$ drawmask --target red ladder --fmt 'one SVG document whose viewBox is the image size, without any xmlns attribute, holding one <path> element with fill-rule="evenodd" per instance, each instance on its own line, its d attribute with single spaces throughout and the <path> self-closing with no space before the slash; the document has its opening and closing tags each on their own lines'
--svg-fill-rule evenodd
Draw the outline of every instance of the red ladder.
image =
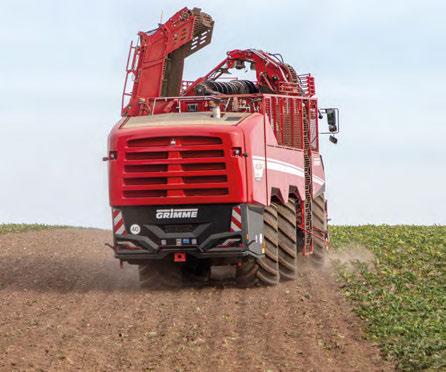
<svg viewBox="0 0 446 372">
<path fill-rule="evenodd" d="M 313 186 L 312 167 L 311 127 L 310 123 L 311 117 L 311 101 L 306 99 L 303 103 L 303 131 L 304 153 L 304 175 L 305 199 L 302 204 L 303 213 L 303 222 L 302 220 L 304 235 L 304 241 L 303 254 L 308 255 L 313 253 L 313 226 L 312 219 L 313 215 L 312 210 Z"/>
<path fill-rule="evenodd" d="M 130 88 L 128 85 L 129 76 L 132 75 L 133 77 L 133 81 L 138 80 L 137 72 L 137 68 L 139 57 L 140 57 L 141 49 L 138 43 L 134 45 L 133 40 L 130 45 L 126 67 L 126 73 L 122 97 L 121 108 L 121 115 L 125 115 L 124 108 L 126 108 L 133 93 L 134 84 L 133 83 Z M 128 98 L 126 101 L 126 96 Z"/>
</svg>

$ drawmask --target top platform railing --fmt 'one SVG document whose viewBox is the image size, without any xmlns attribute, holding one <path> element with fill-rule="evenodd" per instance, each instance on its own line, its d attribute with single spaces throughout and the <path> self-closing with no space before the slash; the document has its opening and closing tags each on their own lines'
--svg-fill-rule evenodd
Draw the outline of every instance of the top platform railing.
<svg viewBox="0 0 446 372">
<path fill-rule="evenodd" d="M 296 148 L 304 148 L 303 140 L 304 120 L 309 120 L 310 140 L 313 150 L 318 149 L 318 116 L 317 101 L 316 97 L 269 94 L 257 93 L 257 94 L 223 95 L 166 97 L 159 97 L 145 101 L 142 115 L 154 115 L 166 113 L 209 112 L 218 105 L 222 114 L 229 113 L 257 113 L 266 115 L 273 130 L 279 144 Z"/>
</svg>

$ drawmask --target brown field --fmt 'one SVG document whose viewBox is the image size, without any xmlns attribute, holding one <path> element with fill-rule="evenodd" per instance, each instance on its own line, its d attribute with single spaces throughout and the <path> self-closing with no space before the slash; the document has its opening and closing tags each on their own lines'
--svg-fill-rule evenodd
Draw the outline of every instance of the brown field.
<svg viewBox="0 0 446 372">
<path fill-rule="evenodd" d="M 275 288 L 238 289 L 229 284 L 202 288 L 188 288 L 177 290 L 144 291 L 139 289 L 136 267 L 127 265 L 120 269 L 109 248 L 103 245 L 111 239 L 111 232 L 91 229 L 59 229 L 0 235 L 0 370 L 84 370 L 235 371 L 372 371 L 393 370 L 392 365 L 382 360 L 376 347 L 364 340 L 361 324 L 341 294 L 330 267 L 318 271 L 305 261 L 297 281 L 285 283 Z"/>
</svg>

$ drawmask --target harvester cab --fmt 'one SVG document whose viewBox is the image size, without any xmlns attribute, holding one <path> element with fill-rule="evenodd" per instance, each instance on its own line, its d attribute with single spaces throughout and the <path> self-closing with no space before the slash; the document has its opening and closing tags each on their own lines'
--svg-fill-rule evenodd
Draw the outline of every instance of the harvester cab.
<svg viewBox="0 0 446 372">
<path fill-rule="evenodd" d="M 268 53 L 257 49 L 233 50 L 208 73 L 193 81 L 183 80 L 184 59 L 210 43 L 214 24 L 213 18 L 199 9 L 184 8 L 151 32 L 139 32 L 139 42 L 130 45 L 122 104 L 122 118 L 111 131 L 108 144 L 109 186 L 113 222 L 114 252 L 118 260 L 139 266 L 141 286 L 152 288 L 161 285 L 178 286 L 188 277 L 207 279 L 218 268 L 228 268 L 240 286 L 275 285 L 280 281 L 294 279 L 298 271 L 298 254 L 308 255 L 316 263 L 322 262 L 328 239 L 324 166 L 319 150 L 319 119 L 326 114 L 330 133 L 335 134 L 339 129 L 337 109 L 318 109 L 314 77 L 310 74 L 299 74 L 277 54 Z M 256 80 L 226 79 L 231 71 L 247 68 L 255 72 Z"/>
</svg>

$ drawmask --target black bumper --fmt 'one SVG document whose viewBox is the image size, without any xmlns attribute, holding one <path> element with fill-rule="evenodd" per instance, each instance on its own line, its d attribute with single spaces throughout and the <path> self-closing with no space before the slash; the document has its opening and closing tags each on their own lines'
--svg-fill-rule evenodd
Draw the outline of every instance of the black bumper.
<svg viewBox="0 0 446 372">
<path fill-rule="evenodd" d="M 237 229 L 230 227 L 233 220 L 233 205 L 208 205 L 188 206 L 196 211 L 195 215 L 190 217 L 161 219 L 157 217 L 160 207 L 121 207 L 125 227 L 123 233 L 114 233 L 114 249 L 116 258 L 131 263 L 136 263 L 146 260 L 160 259 L 175 253 L 186 253 L 198 258 L 242 257 L 247 256 L 260 257 L 263 253 L 258 238 L 263 223 L 261 208 L 244 204 L 240 208 L 242 229 Z M 161 207 L 169 215 L 170 211 L 182 210 L 186 207 Z M 131 231 L 134 225 L 138 225 L 138 231 Z"/>
<path fill-rule="evenodd" d="M 245 247 L 240 243 L 240 246 L 225 247 L 217 246 L 222 240 L 239 238 L 241 242 L 241 233 L 223 233 L 210 236 L 206 241 L 199 245 L 195 246 L 185 246 L 179 247 L 175 246 L 159 247 L 155 246 L 147 237 L 141 236 L 115 235 L 115 257 L 123 261 L 131 262 L 157 259 L 161 259 L 169 255 L 180 252 L 189 254 L 197 258 L 241 257 L 249 256 L 259 257 L 254 252 Z M 129 242 L 133 243 L 131 247 L 127 245 Z"/>
</svg>

